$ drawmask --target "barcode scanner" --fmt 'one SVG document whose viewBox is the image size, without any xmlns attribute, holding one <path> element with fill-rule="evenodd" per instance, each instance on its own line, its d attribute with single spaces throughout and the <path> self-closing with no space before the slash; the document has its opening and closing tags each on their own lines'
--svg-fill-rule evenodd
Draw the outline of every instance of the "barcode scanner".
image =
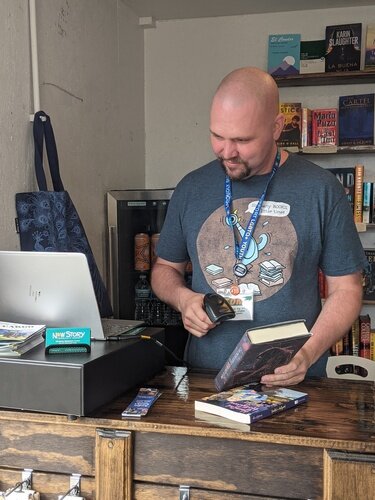
<svg viewBox="0 0 375 500">
<path fill-rule="evenodd" d="M 226 320 L 231 319 L 235 317 L 235 312 L 231 306 L 226 299 L 222 296 L 218 294 L 214 293 L 208 293 L 204 296 L 203 305 L 204 309 L 206 313 L 210 319 L 213 323 L 219 323 Z"/>
</svg>

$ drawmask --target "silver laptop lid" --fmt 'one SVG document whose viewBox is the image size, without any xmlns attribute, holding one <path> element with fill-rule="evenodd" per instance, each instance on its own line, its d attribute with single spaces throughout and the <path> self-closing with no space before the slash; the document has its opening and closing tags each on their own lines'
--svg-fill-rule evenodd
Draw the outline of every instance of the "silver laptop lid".
<svg viewBox="0 0 375 500">
<path fill-rule="evenodd" d="M 44 324 L 55 327 L 90 327 L 92 338 L 104 339 L 100 316 L 86 256 L 80 253 L 52 252 L 0 251 L 0 320 L 5 321 Z"/>
</svg>

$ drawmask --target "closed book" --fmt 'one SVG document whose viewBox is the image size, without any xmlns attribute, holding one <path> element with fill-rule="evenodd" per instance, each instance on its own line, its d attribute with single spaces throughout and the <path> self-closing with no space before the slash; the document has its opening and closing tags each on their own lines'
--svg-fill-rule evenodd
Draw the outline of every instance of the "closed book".
<svg viewBox="0 0 375 500">
<path fill-rule="evenodd" d="M 284 148 L 294 148 L 298 151 L 301 146 L 301 132 L 302 110 L 302 106 L 300 102 L 294 102 L 286 103 L 282 102 L 280 105 L 280 111 L 284 116 L 285 120 L 283 129 L 279 138 L 277 142 L 278 146 Z"/>
<path fill-rule="evenodd" d="M 374 92 L 367 94 L 361 94 L 342 96 L 339 97 L 339 128 L 338 132 L 339 138 L 339 146 L 357 146 L 374 145 Z"/>
<path fill-rule="evenodd" d="M 264 389 L 258 386 L 256 388 L 250 384 L 241 386 L 234 389 L 209 396 L 195 401 L 195 410 L 221 416 L 238 422 L 250 424 L 262 419 L 304 403 L 308 401 L 308 394 L 298 391 L 286 388 Z"/>
<path fill-rule="evenodd" d="M 365 57 L 364 70 L 375 70 L 375 23 L 371 23 L 367 25 L 366 31 L 365 52 Z"/>
<path fill-rule="evenodd" d="M 320 40 L 306 41 L 301 41 L 300 48 L 300 73 L 303 74 L 314 73 L 318 73 L 325 72 L 325 40 L 324 39 Z"/>
<path fill-rule="evenodd" d="M 362 24 L 360 23 L 350 23 L 346 24 L 326 26 L 326 34 L 325 38 L 326 42 L 325 67 L 326 72 L 357 71 L 361 70 L 361 52 Z"/>
<path fill-rule="evenodd" d="M 0 357 L 17 357 L 27 352 L 44 341 L 43 334 L 45 330 L 45 325 L 28 324 L 9 322 L 0 322 Z"/>
<path fill-rule="evenodd" d="M 363 210 L 362 218 L 362 222 L 368 225 L 371 221 L 371 214 L 372 192 L 372 183 L 370 182 L 364 182 L 363 185 L 363 195 L 362 212 Z"/>
<path fill-rule="evenodd" d="M 338 114 L 336 108 L 320 108 L 312 110 L 312 145 L 319 146 L 337 145 L 337 122 Z"/>
<path fill-rule="evenodd" d="M 327 168 L 331 173 L 335 175 L 344 188 L 349 203 L 354 214 L 354 206 L 355 172 L 355 167 L 337 167 L 335 168 Z"/>
<path fill-rule="evenodd" d="M 364 271 L 363 276 L 363 300 L 368 301 L 375 301 L 375 248 L 363 248 L 367 259 L 367 265 Z"/>
<path fill-rule="evenodd" d="M 354 198 L 354 221 L 358 223 L 358 222 L 362 222 L 363 206 L 363 189 L 364 169 L 364 165 L 360 164 L 355 164 L 355 175 Z"/>
<path fill-rule="evenodd" d="M 302 107 L 301 114 L 301 148 L 305 148 L 312 145 L 312 110 L 306 107 Z"/>
<path fill-rule="evenodd" d="M 268 73 L 274 76 L 287 76 L 299 74 L 300 66 L 300 34 L 270 34 L 268 41 Z"/>
<path fill-rule="evenodd" d="M 367 313 L 366 315 L 360 315 L 359 320 L 359 356 L 364 358 L 371 359 L 370 349 L 371 335 L 371 321 L 370 317 Z"/>
<path fill-rule="evenodd" d="M 218 391 L 225 390 L 237 386 L 252 382 L 259 382 L 263 375 L 273 373 L 278 366 L 286 365 L 310 337 L 311 333 L 308 331 L 304 320 L 295 320 L 286 322 L 273 324 L 253 329 L 247 330 L 243 335 L 240 340 L 215 378 L 215 386 Z"/>
<path fill-rule="evenodd" d="M 357 317 L 354 321 L 352 325 L 351 331 L 352 351 L 352 355 L 354 356 L 358 356 L 359 350 L 359 317 Z"/>
</svg>

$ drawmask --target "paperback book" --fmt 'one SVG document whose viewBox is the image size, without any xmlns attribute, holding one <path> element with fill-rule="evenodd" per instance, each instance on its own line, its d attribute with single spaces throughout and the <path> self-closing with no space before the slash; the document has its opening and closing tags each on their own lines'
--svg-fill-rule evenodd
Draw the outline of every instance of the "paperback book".
<svg viewBox="0 0 375 500">
<path fill-rule="evenodd" d="M 287 76 L 299 74 L 300 68 L 300 34 L 274 34 L 269 35 L 268 46 L 268 73 L 274 76 Z"/>
<path fill-rule="evenodd" d="M 300 73 L 303 74 L 314 73 L 318 73 L 325 72 L 325 40 L 304 41 L 301 41 L 300 48 Z"/>
<path fill-rule="evenodd" d="M 241 386 L 234 389 L 209 396 L 195 401 L 195 410 L 221 416 L 239 422 L 249 424 L 304 403 L 309 399 L 306 393 L 285 388 L 263 389 L 259 386 L 254 386 L 250 384 Z"/>
<path fill-rule="evenodd" d="M 339 96 L 339 146 L 346 146 L 374 145 L 374 93 L 368 94 L 362 94 L 343 96 Z"/>
<path fill-rule="evenodd" d="M 293 321 L 273 324 L 253 329 L 247 330 L 243 335 L 240 340 L 215 378 L 215 386 L 218 391 L 226 390 L 236 386 L 260 381 L 263 375 L 273 373 L 278 366 L 286 365 L 294 355 L 304 344 L 312 334 L 308 331 L 304 320 Z"/>
<path fill-rule="evenodd" d="M 366 34 L 365 53 L 365 57 L 364 70 L 375 70 L 375 24 L 368 24 Z"/>
<path fill-rule="evenodd" d="M 303 107 L 301 112 L 302 118 L 301 123 L 302 121 L 301 128 L 301 148 L 305 148 L 311 146 L 312 142 L 312 110 L 306 107 Z"/>
<path fill-rule="evenodd" d="M 290 148 L 295 148 L 298 150 L 301 146 L 301 129 L 302 111 L 302 107 L 301 103 L 294 102 L 296 103 L 280 103 L 280 112 L 284 114 L 285 120 L 283 129 L 277 143 L 279 147 Z"/>
<path fill-rule="evenodd" d="M 337 145 L 337 108 L 321 108 L 319 109 L 314 109 L 312 112 L 312 145 L 320 146 Z"/>
<path fill-rule="evenodd" d="M 7 322 L 0 322 L 0 357 L 9 356 L 17 357 L 43 342 L 43 334 L 45 330 L 45 325 L 40 325 L 26 324 Z"/>
<path fill-rule="evenodd" d="M 328 170 L 333 173 L 343 186 L 345 190 L 347 197 L 351 207 L 354 215 L 354 201 L 355 179 L 355 167 L 339 167 L 335 168 L 329 168 Z"/>
<path fill-rule="evenodd" d="M 364 271 L 363 276 L 363 300 L 368 301 L 375 301 L 375 249 L 369 248 L 363 248 L 367 259 L 368 264 Z"/>
<path fill-rule="evenodd" d="M 361 47 L 362 27 L 362 23 L 350 23 L 348 24 L 344 24 L 329 26 L 326 27 L 326 35 L 325 39 L 326 43 L 325 66 L 326 72 L 355 71 L 360 71 L 361 55 Z"/>
</svg>

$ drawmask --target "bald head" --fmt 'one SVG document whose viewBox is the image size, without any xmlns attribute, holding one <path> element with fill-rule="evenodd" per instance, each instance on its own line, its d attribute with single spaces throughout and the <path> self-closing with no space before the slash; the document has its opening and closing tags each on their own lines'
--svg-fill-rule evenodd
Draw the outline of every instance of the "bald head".
<svg viewBox="0 0 375 500">
<path fill-rule="evenodd" d="M 222 80 L 215 93 L 213 102 L 219 102 L 234 107 L 243 106 L 250 102 L 256 102 L 259 107 L 263 109 L 266 115 L 273 118 L 279 113 L 279 94 L 277 86 L 273 78 L 267 73 L 255 67 L 245 67 L 234 70 L 230 73 Z"/>
</svg>

